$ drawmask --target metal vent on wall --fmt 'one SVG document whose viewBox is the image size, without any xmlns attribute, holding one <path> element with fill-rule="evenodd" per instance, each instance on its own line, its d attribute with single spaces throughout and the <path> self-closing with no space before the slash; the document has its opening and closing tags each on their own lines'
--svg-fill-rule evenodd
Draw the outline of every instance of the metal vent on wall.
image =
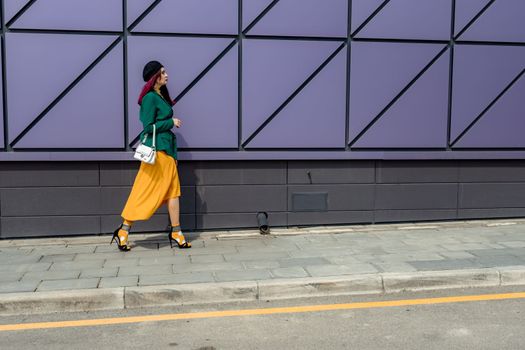
<svg viewBox="0 0 525 350">
<path fill-rule="evenodd" d="M 327 192 L 293 192 L 292 195 L 292 211 L 296 212 L 305 211 L 327 211 L 328 194 Z"/>
</svg>

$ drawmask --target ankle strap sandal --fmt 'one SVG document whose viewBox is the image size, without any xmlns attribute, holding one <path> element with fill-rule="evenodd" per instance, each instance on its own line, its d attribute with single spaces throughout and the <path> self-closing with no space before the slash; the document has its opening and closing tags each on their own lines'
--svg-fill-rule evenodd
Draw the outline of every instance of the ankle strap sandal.
<svg viewBox="0 0 525 350">
<path fill-rule="evenodd" d="M 123 251 L 127 251 L 131 250 L 131 248 L 128 244 L 128 235 L 131 227 L 130 226 L 125 224 L 122 224 L 114 231 L 110 245 L 115 241 L 117 244 L 119 250 Z M 119 236 L 118 234 L 121 230 L 126 232 L 126 236 Z"/>
<path fill-rule="evenodd" d="M 187 242 L 185 239 L 184 235 L 182 234 L 180 226 L 168 226 L 167 233 L 168 231 L 168 236 L 171 248 L 173 248 L 173 241 L 176 243 L 179 248 L 180 249 L 184 249 L 191 248 L 191 243 Z"/>
</svg>

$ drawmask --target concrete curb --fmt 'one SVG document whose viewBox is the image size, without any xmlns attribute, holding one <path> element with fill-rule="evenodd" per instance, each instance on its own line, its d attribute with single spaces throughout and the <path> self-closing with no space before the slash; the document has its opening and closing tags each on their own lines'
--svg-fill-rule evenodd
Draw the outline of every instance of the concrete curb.
<svg viewBox="0 0 525 350">
<path fill-rule="evenodd" d="M 203 283 L 179 285 L 150 286 L 142 287 L 125 287 L 124 292 L 125 308 L 136 308 L 162 306 L 170 306 L 194 304 L 216 303 L 242 301 L 252 301 L 257 299 L 257 282 L 253 281 L 242 282 L 210 283 Z"/>
<path fill-rule="evenodd" d="M 434 271 L 411 273 L 395 273 L 383 275 L 384 291 L 387 293 L 393 293 L 407 291 L 418 291 L 457 288 L 482 287 L 501 286 L 500 271 L 492 268 L 484 269 L 455 270 L 441 271 Z M 525 283 L 525 278 L 522 282 Z"/>
<path fill-rule="evenodd" d="M 433 271 L 419 272 L 370 274 L 329 277 L 320 277 L 216 283 L 206 283 L 102 289 L 70 290 L 62 291 L 0 294 L 0 316 L 25 314 L 41 314 L 57 312 L 78 312 L 128 309 L 150 307 L 247 301 L 286 299 L 321 296 L 379 294 L 409 291 L 438 290 L 456 288 L 489 287 L 520 285 L 525 285 L 525 266 L 507 266 L 509 267 L 463 270 Z"/>
<path fill-rule="evenodd" d="M 0 315 L 41 314 L 60 312 L 76 312 L 91 311 L 114 310 L 122 309 L 125 307 L 123 295 L 123 288 L 102 289 L 71 290 L 61 291 L 39 292 L 0 294 Z"/>
<path fill-rule="evenodd" d="M 349 295 L 378 294 L 383 292 L 381 275 L 374 274 L 368 275 L 356 275 L 308 278 L 301 278 L 281 280 L 272 280 L 258 281 L 259 293 L 258 299 L 265 300 L 292 299 L 291 298 L 309 297 L 335 295 Z"/>
<path fill-rule="evenodd" d="M 525 266 L 510 266 L 499 269 L 500 275 L 501 285 L 504 286 L 523 285 L 525 280 Z"/>
</svg>

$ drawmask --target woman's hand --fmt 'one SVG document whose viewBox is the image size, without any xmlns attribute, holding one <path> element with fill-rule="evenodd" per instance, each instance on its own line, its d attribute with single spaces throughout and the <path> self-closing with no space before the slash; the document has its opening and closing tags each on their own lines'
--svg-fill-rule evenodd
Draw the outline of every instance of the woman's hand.
<svg viewBox="0 0 525 350">
<path fill-rule="evenodd" d="M 180 128 L 182 124 L 182 121 L 180 119 L 176 118 L 172 118 L 174 122 L 174 125 L 178 128 Z"/>
</svg>

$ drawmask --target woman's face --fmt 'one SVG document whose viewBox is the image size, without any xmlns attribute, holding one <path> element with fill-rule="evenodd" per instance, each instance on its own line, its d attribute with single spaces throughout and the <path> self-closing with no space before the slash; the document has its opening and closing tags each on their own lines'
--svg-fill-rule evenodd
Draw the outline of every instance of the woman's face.
<svg viewBox="0 0 525 350">
<path fill-rule="evenodd" d="M 157 84 L 162 87 L 163 86 L 167 84 L 168 80 L 168 75 L 164 67 L 161 68 L 161 73 L 157 80 Z"/>
</svg>

